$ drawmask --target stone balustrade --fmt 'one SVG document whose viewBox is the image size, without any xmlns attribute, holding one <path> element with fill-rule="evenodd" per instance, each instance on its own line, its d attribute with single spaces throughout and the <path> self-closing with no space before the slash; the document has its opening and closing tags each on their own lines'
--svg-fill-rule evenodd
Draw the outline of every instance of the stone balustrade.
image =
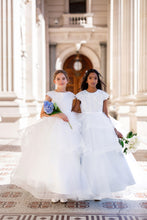
<svg viewBox="0 0 147 220">
<path fill-rule="evenodd" d="M 63 26 L 87 26 L 92 27 L 93 25 L 93 14 L 91 13 L 88 13 L 84 14 L 63 14 L 62 16 L 63 22 Z"/>
</svg>

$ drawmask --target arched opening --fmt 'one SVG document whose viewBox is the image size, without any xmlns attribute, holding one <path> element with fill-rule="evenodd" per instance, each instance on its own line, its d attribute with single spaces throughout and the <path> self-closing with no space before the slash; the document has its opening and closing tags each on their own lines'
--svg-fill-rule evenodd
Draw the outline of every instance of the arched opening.
<svg viewBox="0 0 147 220">
<path fill-rule="evenodd" d="M 70 91 L 76 94 L 76 93 L 80 91 L 81 82 L 84 74 L 86 70 L 93 68 L 93 66 L 91 62 L 88 57 L 85 56 L 81 54 L 76 53 L 78 54 L 73 55 L 66 59 L 65 63 L 64 61 L 63 69 L 68 73 L 69 77 L 69 82 L 67 86 L 67 91 Z"/>
</svg>

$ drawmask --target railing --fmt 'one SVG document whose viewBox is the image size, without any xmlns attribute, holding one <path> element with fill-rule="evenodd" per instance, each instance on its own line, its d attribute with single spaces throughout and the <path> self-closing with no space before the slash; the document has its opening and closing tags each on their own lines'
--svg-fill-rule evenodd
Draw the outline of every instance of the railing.
<svg viewBox="0 0 147 220">
<path fill-rule="evenodd" d="M 63 14 L 63 26 L 85 26 L 92 27 L 93 25 L 93 14 L 91 13 L 89 14 Z"/>
</svg>

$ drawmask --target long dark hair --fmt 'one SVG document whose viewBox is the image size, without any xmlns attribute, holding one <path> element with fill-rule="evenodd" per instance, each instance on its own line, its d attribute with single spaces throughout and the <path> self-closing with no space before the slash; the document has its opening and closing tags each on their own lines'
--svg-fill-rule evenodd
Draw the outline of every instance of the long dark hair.
<svg viewBox="0 0 147 220">
<path fill-rule="evenodd" d="M 96 88 L 102 90 L 102 86 L 106 87 L 105 83 L 99 78 L 103 76 L 95 69 L 90 69 L 86 71 L 83 78 L 81 85 L 81 90 L 86 90 L 88 87 L 87 79 L 90 73 L 96 73 L 96 74 L 98 78 L 98 82 L 96 86 Z"/>
</svg>

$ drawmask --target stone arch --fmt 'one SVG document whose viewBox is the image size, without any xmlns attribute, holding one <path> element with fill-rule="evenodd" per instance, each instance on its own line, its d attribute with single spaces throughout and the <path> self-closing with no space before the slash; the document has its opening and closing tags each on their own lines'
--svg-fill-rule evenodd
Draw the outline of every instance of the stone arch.
<svg viewBox="0 0 147 220">
<path fill-rule="evenodd" d="M 93 68 L 100 70 L 100 58 L 95 53 L 94 51 L 93 53 L 93 50 L 87 47 L 82 45 L 79 52 L 84 55 L 88 57 L 90 61 L 92 62 Z M 72 55 L 76 54 L 76 48 L 77 47 L 74 46 L 70 47 L 61 52 L 59 56 L 57 57 L 56 62 L 56 69 L 63 69 L 63 66 L 66 59 Z M 88 56 L 87 55 L 88 53 Z"/>
</svg>

